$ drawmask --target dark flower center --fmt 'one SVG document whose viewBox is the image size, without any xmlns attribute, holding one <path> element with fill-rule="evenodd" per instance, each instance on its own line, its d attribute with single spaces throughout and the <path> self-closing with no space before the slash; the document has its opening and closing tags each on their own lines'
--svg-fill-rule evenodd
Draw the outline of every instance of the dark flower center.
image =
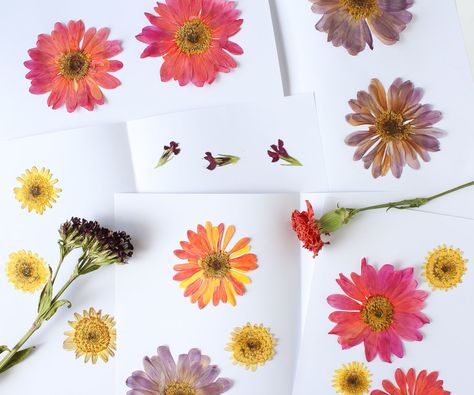
<svg viewBox="0 0 474 395">
<path fill-rule="evenodd" d="M 108 326 L 104 322 L 97 318 L 88 318 L 83 318 L 77 325 L 75 329 L 75 342 L 78 349 L 85 353 L 99 353 L 107 349 L 111 339 Z"/>
<path fill-rule="evenodd" d="M 369 327 L 372 331 L 376 332 L 380 332 L 390 327 L 393 321 L 393 317 L 394 311 L 393 306 L 390 301 L 386 297 L 382 296 L 373 296 L 368 299 L 361 312 L 361 318 Z"/>
<path fill-rule="evenodd" d="M 349 13 L 354 20 L 359 21 L 367 18 L 371 16 L 380 12 L 377 0 L 340 0 L 340 3 L 345 10 Z"/>
<path fill-rule="evenodd" d="M 207 25 L 199 19 L 193 19 L 184 23 L 177 31 L 175 35 L 175 40 L 177 45 L 181 50 L 183 52 L 188 55 L 201 54 L 205 52 L 210 47 L 212 35 L 211 31 Z"/>
<path fill-rule="evenodd" d="M 226 276 L 230 269 L 230 259 L 227 253 L 221 252 L 211 252 L 201 260 L 201 266 L 203 269 L 206 276 L 216 278 L 221 278 Z"/>
<path fill-rule="evenodd" d="M 351 374 L 347 377 L 346 381 L 349 385 L 354 386 L 358 385 L 359 381 L 359 379 L 357 375 L 355 374 Z"/>
<path fill-rule="evenodd" d="M 197 395 L 197 392 L 195 388 L 189 384 L 185 382 L 175 381 L 171 381 L 173 382 L 168 383 L 163 393 L 163 395 Z"/>
<path fill-rule="evenodd" d="M 247 342 L 247 346 L 249 350 L 254 351 L 256 351 L 260 349 L 261 347 L 261 342 L 257 339 L 249 339 Z"/>
<path fill-rule="evenodd" d="M 400 114 L 389 111 L 382 113 L 376 118 L 375 124 L 376 132 L 380 135 L 382 139 L 389 140 L 402 140 L 407 138 L 410 134 L 412 128 L 410 124 L 406 122 L 402 115 Z"/>
<path fill-rule="evenodd" d="M 87 56 L 87 55 L 79 51 L 64 54 L 59 60 L 59 65 L 61 74 L 67 79 L 72 80 L 77 80 L 83 78 L 88 72 L 91 63 Z"/>
<path fill-rule="evenodd" d="M 36 185 L 33 185 L 29 190 L 31 196 L 35 198 L 39 197 L 41 195 L 42 191 L 40 186 Z"/>
<path fill-rule="evenodd" d="M 20 265 L 19 271 L 23 277 L 28 278 L 32 277 L 33 273 L 33 269 L 31 265 L 27 262 L 22 262 Z"/>
<path fill-rule="evenodd" d="M 433 267 L 433 272 L 434 276 L 441 280 L 446 280 L 455 278 L 457 275 L 457 268 L 455 263 L 450 260 L 446 257 L 441 257 L 436 260 Z"/>
</svg>

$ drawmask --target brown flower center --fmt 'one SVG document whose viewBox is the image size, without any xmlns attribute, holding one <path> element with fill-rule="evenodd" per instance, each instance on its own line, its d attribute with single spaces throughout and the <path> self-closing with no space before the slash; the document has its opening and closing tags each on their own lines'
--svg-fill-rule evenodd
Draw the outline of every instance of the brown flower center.
<svg viewBox="0 0 474 395">
<path fill-rule="evenodd" d="M 433 266 L 433 274 L 437 279 L 442 280 L 449 280 L 453 279 L 457 277 L 457 268 L 456 263 L 450 260 L 449 257 L 441 257 L 436 259 Z"/>
<path fill-rule="evenodd" d="M 75 329 L 75 342 L 79 350 L 85 353 L 92 353 L 96 354 L 107 349 L 111 339 L 108 326 L 104 322 L 97 318 L 90 318 L 83 318 L 77 325 Z"/>
<path fill-rule="evenodd" d="M 389 111 L 381 113 L 376 119 L 375 124 L 376 131 L 382 139 L 389 140 L 403 140 L 409 137 L 412 127 L 409 122 L 408 124 L 401 114 L 396 113 Z"/>
<path fill-rule="evenodd" d="M 226 276 L 230 269 L 230 259 L 227 253 L 221 252 L 211 252 L 203 258 L 200 262 L 206 276 L 214 278 L 221 278 Z"/>
<path fill-rule="evenodd" d="M 79 51 L 77 52 L 72 52 L 64 54 L 59 60 L 60 73 L 67 79 L 72 80 L 78 80 L 82 78 L 87 75 L 89 68 L 91 63 L 87 55 Z"/>
<path fill-rule="evenodd" d="M 351 16 L 354 20 L 359 21 L 367 18 L 380 12 L 377 0 L 340 0 L 341 5 Z"/>
<path fill-rule="evenodd" d="M 390 301 L 386 297 L 382 296 L 373 296 L 368 299 L 363 308 L 361 312 L 361 318 L 369 327 L 373 332 L 380 332 L 390 327 L 393 321 L 393 317 L 394 311 L 393 306 Z"/>
<path fill-rule="evenodd" d="M 42 192 L 41 187 L 38 185 L 34 185 L 30 187 L 29 191 L 30 195 L 34 198 L 36 198 L 40 196 Z"/>
<path fill-rule="evenodd" d="M 32 277 L 34 273 L 34 270 L 30 262 L 26 261 L 22 261 L 21 263 L 20 261 L 17 267 L 17 273 L 22 277 L 25 279 L 30 279 L 30 277 Z"/>
<path fill-rule="evenodd" d="M 163 395 L 197 395 L 197 393 L 196 389 L 189 384 L 184 382 L 175 381 L 171 381 L 173 382 L 168 383 L 163 393 Z"/>
<path fill-rule="evenodd" d="M 175 38 L 176 43 L 182 52 L 188 55 L 202 54 L 211 46 L 212 36 L 210 28 L 205 23 L 199 19 L 193 19 L 186 22 L 176 31 Z"/>
</svg>

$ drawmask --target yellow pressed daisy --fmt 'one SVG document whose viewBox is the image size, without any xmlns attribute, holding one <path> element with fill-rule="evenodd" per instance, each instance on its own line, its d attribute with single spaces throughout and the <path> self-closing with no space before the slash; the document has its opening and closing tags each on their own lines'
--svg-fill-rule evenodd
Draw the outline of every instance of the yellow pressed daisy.
<svg viewBox="0 0 474 395">
<path fill-rule="evenodd" d="M 426 258 L 423 268 L 423 276 L 433 290 L 441 289 L 446 291 L 457 286 L 458 284 L 462 282 L 462 278 L 467 269 L 466 266 L 467 260 L 463 256 L 463 252 L 460 250 L 451 246 L 442 245 L 431 251 Z"/>
<path fill-rule="evenodd" d="M 63 332 L 67 337 L 63 344 L 65 350 L 74 350 L 77 359 L 83 356 L 86 364 L 90 359 L 94 365 L 100 357 L 104 362 L 108 362 L 109 356 L 114 357 L 116 348 L 116 334 L 114 318 L 107 314 L 103 316 L 101 310 L 97 312 L 91 307 L 88 311 L 84 310 L 82 317 L 79 313 L 75 313 L 75 321 L 67 321 L 73 330 Z"/>
<path fill-rule="evenodd" d="M 31 170 L 27 169 L 17 180 L 21 183 L 21 186 L 14 188 L 14 192 L 16 199 L 22 203 L 22 208 L 27 208 L 28 212 L 35 211 L 37 213 L 42 215 L 47 207 L 51 208 L 53 202 L 54 204 L 59 197 L 58 193 L 62 191 L 61 189 L 54 187 L 58 180 L 54 179 L 50 171 L 44 167 L 40 170 L 34 165 Z"/>
<path fill-rule="evenodd" d="M 362 395 L 369 392 L 371 380 L 368 378 L 372 376 L 365 365 L 359 362 L 353 362 L 348 364 L 343 364 L 341 368 L 335 371 L 333 378 L 333 386 L 337 393 L 345 395 Z"/>
<path fill-rule="evenodd" d="M 33 292 L 39 289 L 47 282 L 49 275 L 49 271 L 45 262 L 45 261 L 36 254 L 30 251 L 21 250 L 17 252 L 10 254 L 9 259 L 6 266 L 6 270 L 9 282 L 13 284 L 15 288 L 27 292 Z"/>
<path fill-rule="evenodd" d="M 225 350 L 232 352 L 232 359 L 234 364 L 238 364 L 244 366 L 248 369 L 255 371 L 259 365 L 263 365 L 268 361 L 272 359 L 275 354 L 275 348 L 277 341 L 271 333 L 269 329 L 262 326 L 262 324 L 259 325 L 247 323 L 244 327 L 236 327 L 231 334 L 231 342 L 227 344 Z"/>
</svg>

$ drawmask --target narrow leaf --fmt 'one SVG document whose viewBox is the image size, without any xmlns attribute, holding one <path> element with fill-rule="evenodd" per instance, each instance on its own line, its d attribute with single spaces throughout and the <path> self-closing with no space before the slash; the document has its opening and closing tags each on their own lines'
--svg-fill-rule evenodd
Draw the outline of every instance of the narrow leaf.
<svg viewBox="0 0 474 395">
<path fill-rule="evenodd" d="M 67 300 L 58 300 L 51 306 L 48 312 L 44 315 L 44 319 L 47 320 L 54 316 L 59 308 L 65 305 L 69 308 L 71 307 L 71 302 Z"/>
<path fill-rule="evenodd" d="M 51 303 L 52 297 L 53 288 L 52 281 L 52 270 L 50 266 L 49 267 L 50 275 L 47 283 L 44 287 L 41 293 L 38 305 L 38 312 L 40 315 L 46 312 L 49 308 Z"/>
<path fill-rule="evenodd" d="M 4 367 L 0 369 L 0 374 L 4 372 L 14 366 L 20 363 L 28 357 L 31 353 L 31 352 L 35 350 L 35 347 L 30 347 L 16 352 L 13 356 Z"/>
</svg>

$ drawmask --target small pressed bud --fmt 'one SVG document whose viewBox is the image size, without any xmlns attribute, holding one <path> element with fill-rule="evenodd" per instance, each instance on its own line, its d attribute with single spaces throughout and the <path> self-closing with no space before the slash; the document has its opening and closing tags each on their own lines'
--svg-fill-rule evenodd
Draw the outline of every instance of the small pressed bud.
<svg viewBox="0 0 474 395">
<path fill-rule="evenodd" d="M 344 225 L 348 223 L 352 216 L 353 210 L 344 208 L 338 208 L 323 215 L 320 220 L 320 228 L 322 233 L 331 233 L 339 229 Z"/>
</svg>

